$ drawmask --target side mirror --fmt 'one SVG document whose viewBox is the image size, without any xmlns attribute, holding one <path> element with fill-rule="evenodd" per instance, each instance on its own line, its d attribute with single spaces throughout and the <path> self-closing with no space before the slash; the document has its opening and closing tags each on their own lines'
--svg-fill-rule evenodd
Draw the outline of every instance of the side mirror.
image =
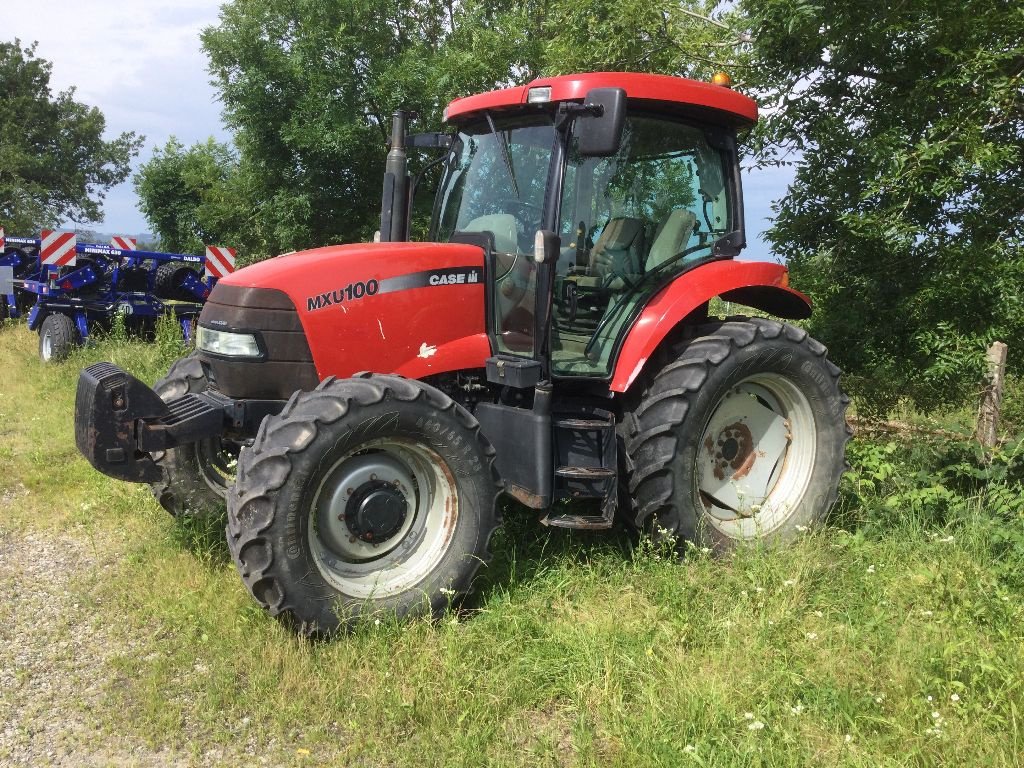
<svg viewBox="0 0 1024 768">
<path fill-rule="evenodd" d="M 597 88 L 588 92 L 582 107 L 587 111 L 576 119 L 575 127 L 580 155 L 584 157 L 608 157 L 616 154 L 620 148 L 626 109 L 626 94 L 623 88 Z"/>
</svg>

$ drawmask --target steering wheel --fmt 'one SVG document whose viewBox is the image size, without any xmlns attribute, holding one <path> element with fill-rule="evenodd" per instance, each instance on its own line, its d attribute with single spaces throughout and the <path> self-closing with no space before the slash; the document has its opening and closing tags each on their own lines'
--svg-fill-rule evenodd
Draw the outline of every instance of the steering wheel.
<svg viewBox="0 0 1024 768">
<path fill-rule="evenodd" d="M 516 219 L 519 231 L 519 247 L 521 251 L 528 252 L 532 251 L 534 234 L 540 227 L 542 216 L 542 210 L 540 206 L 511 198 L 504 198 L 493 201 L 492 205 L 496 212 L 510 214 Z"/>
</svg>

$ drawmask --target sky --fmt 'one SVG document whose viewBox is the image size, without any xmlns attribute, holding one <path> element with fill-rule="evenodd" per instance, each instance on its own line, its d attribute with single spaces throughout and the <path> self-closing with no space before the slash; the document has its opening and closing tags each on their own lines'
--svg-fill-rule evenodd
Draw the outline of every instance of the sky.
<svg viewBox="0 0 1024 768">
<path fill-rule="evenodd" d="M 223 142 L 231 139 L 222 121 L 221 108 L 206 69 L 207 63 L 199 41 L 200 30 L 217 23 L 219 3 L 212 0 L 35 0 L 31 2 L 8 0 L 0 16 L 1 39 L 19 38 L 23 45 L 38 41 L 37 55 L 52 62 L 51 88 L 56 92 L 74 86 L 77 100 L 99 108 L 106 117 L 108 139 L 130 130 L 145 136 L 145 144 L 134 164 L 136 168 L 151 157 L 154 149 L 173 136 L 187 146 L 212 136 Z M 773 258 L 759 236 L 768 225 L 771 201 L 783 194 L 791 176 L 788 170 L 755 171 L 744 175 L 748 245 L 746 258 Z M 110 190 L 104 204 L 104 221 L 86 226 L 97 231 L 129 235 L 152 231 L 137 208 L 137 199 L 130 180 Z"/>
</svg>

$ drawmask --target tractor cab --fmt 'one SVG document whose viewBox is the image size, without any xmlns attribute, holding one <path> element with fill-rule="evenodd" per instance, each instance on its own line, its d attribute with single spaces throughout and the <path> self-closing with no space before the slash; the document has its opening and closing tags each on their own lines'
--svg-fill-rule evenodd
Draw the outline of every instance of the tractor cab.
<svg viewBox="0 0 1024 768">
<path fill-rule="evenodd" d="M 735 144 L 735 127 L 751 123 L 757 114 L 753 102 L 725 88 L 660 75 L 567 76 L 456 101 L 449 108 L 447 118 L 455 126 L 435 204 L 432 240 L 444 242 L 481 239 L 489 245 L 489 331 L 498 354 L 543 358 L 555 377 L 608 377 L 620 342 L 638 308 L 681 273 L 706 262 L 735 256 L 744 245 L 741 193 Z M 547 297 L 538 293 L 539 270 L 535 244 L 538 230 L 557 234 L 557 253 L 550 255 L 551 309 L 545 307 Z M 549 330 L 538 326 L 538 316 L 549 315 Z"/>
</svg>

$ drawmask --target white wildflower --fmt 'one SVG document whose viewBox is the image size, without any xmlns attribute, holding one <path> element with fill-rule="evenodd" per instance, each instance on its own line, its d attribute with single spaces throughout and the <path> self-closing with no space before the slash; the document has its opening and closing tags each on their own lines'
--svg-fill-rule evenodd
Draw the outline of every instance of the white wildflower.
<svg viewBox="0 0 1024 768">
<path fill-rule="evenodd" d="M 805 637 L 809 640 L 816 640 L 818 637 L 817 633 L 813 632 L 808 632 Z"/>
<path fill-rule="evenodd" d="M 845 734 L 844 738 L 844 742 L 848 744 L 852 742 L 854 737 L 850 734 Z"/>
<path fill-rule="evenodd" d="M 755 715 L 751 712 L 746 712 L 742 717 L 746 720 L 753 720 Z"/>
<path fill-rule="evenodd" d="M 873 564 L 868 567 L 866 572 L 869 574 L 873 574 L 876 572 L 876 568 Z"/>
<path fill-rule="evenodd" d="M 954 693 L 950 695 L 950 701 L 956 703 L 960 701 L 960 698 L 958 694 Z"/>
<path fill-rule="evenodd" d="M 798 703 L 797 705 L 790 707 L 791 714 L 798 715 L 802 714 L 805 708 L 802 703 Z"/>
<path fill-rule="evenodd" d="M 764 729 L 765 725 L 764 723 L 758 720 L 756 720 L 748 724 L 748 730 L 754 731 L 758 731 Z"/>
<path fill-rule="evenodd" d="M 809 530 L 808 526 L 798 525 L 796 525 L 795 528 L 798 532 L 802 533 L 807 531 L 808 530 Z"/>
<path fill-rule="evenodd" d="M 692 744 L 687 744 L 684 748 L 684 753 L 686 753 L 691 754 L 696 752 L 696 747 Z"/>
<path fill-rule="evenodd" d="M 789 587 L 793 586 L 796 584 L 796 580 L 790 579 L 789 580 L 785 580 L 783 583 L 784 586 Z"/>
</svg>

